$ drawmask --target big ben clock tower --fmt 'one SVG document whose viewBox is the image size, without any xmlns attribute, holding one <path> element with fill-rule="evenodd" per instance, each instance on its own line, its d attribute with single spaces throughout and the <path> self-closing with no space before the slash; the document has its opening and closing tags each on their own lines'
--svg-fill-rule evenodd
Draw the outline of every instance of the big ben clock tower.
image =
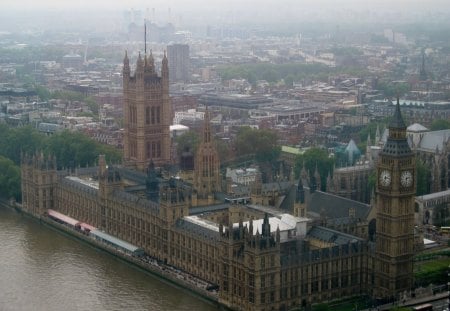
<svg viewBox="0 0 450 311">
<path fill-rule="evenodd" d="M 397 103 L 392 121 L 389 125 L 389 135 L 381 153 L 377 167 L 377 180 L 376 184 L 377 206 L 375 273 L 375 297 L 382 299 L 396 297 L 400 294 L 411 289 L 413 284 L 414 227 L 414 200 L 416 189 L 416 180 L 415 157 L 408 144 L 406 136 L 406 127 L 401 115 L 399 102 L 397 98 Z"/>
</svg>

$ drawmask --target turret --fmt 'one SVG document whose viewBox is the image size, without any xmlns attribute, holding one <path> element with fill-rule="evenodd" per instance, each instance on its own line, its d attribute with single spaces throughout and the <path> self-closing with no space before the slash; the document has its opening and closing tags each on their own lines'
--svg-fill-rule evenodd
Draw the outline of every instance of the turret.
<svg viewBox="0 0 450 311">
<path fill-rule="evenodd" d="M 379 145 L 381 138 L 380 132 L 379 125 L 377 125 L 375 136 L 375 145 Z"/>
<path fill-rule="evenodd" d="M 154 59 L 152 53 L 152 51 L 150 51 L 150 54 L 147 58 L 147 55 L 145 55 L 145 63 L 144 65 L 146 74 L 147 73 L 153 75 L 155 74 L 155 70 Z"/>
<path fill-rule="evenodd" d="M 106 166 L 105 155 L 99 155 L 99 163 L 98 167 L 99 171 L 98 170 L 99 179 L 105 178 L 106 176 L 107 168 Z"/>
<path fill-rule="evenodd" d="M 144 71 L 144 63 L 142 59 L 140 52 L 137 60 L 136 69 L 136 79 L 141 80 L 143 79 Z"/>
<path fill-rule="evenodd" d="M 328 172 L 326 183 L 326 191 L 328 192 L 333 191 L 334 187 L 333 186 L 333 180 L 331 176 L 331 174 L 332 173 Z"/>
<path fill-rule="evenodd" d="M 315 172 L 314 173 L 315 184 L 315 188 L 320 191 L 321 189 L 321 178 L 318 170 L 318 166 L 316 162 Z"/>
<path fill-rule="evenodd" d="M 265 238 L 269 238 L 270 236 L 270 225 L 267 212 L 265 215 L 262 226 L 262 236 Z"/>
<path fill-rule="evenodd" d="M 372 142 L 371 144 L 371 137 L 369 132 L 366 145 L 366 158 L 369 162 L 370 164 L 372 161 L 371 146 Z"/>
<path fill-rule="evenodd" d="M 163 82 L 163 88 L 167 87 L 168 90 L 169 84 L 169 73 L 168 60 L 166 55 L 166 51 L 164 51 L 164 55 L 162 60 L 161 75 Z"/>
<path fill-rule="evenodd" d="M 309 173 L 306 169 L 305 162 L 304 160 L 303 163 L 302 168 L 300 174 L 300 179 L 304 182 L 308 182 L 309 180 Z"/>
<path fill-rule="evenodd" d="M 204 121 L 203 136 L 203 143 L 210 143 L 211 141 L 211 135 L 210 122 L 210 118 L 208 109 L 206 106 L 206 109 L 204 117 Z"/>
<path fill-rule="evenodd" d="M 49 194 L 53 193 L 57 183 L 56 165 L 54 157 L 45 157 L 42 152 L 41 153 L 37 153 L 33 156 L 29 156 L 22 154 L 22 159 L 21 172 L 22 176 L 21 180 L 22 192 L 22 205 L 24 209 L 35 215 L 42 215 L 50 208 L 54 208 L 54 198 Z"/>
<path fill-rule="evenodd" d="M 127 55 L 127 51 L 125 51 L 125 54 L 123 62 L 123 82 L 124 86 L 127 85 L 128 85 L 128 83 L 130 75 L 130 69 L 129 60 Z"/>
</svg>

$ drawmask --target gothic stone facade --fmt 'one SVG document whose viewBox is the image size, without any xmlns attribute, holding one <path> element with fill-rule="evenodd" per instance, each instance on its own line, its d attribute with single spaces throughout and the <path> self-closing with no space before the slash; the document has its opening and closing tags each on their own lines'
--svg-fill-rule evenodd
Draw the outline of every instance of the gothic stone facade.
<svg viewBox="0 0 450 311">
<path fill-rule="evenodd" d="M 157 75 L 152 54 L 148 58 L 146 54 L 142 60 L 140 53 L 136 65 L 135 75 L 131 76 L 129 60 L 125 54 L 123 69 L 124 117 L 124 164 L 135 169 L 142 171 L 146 169 L 151 161 L 157 166 L 161 166 L 170 163 L 170 130 L 171 114 L 169 92 L 169 81 L 168 62 L 165 54 L 162 61 L 161 78 Z"/>
<path fill-rule="evenodd" d="M 252 206 L 236 205 L 231 208 L 224 206 L 219 212 L 215 206 L 203 207 L 210 216 L 191 215 L 196 208 L 191 205 L 192 188 L 187 187 L 179 180 L 164 181 L 159 187 L 158 200 L 150 200 L 130 190 L 133 185 L 142 185 L 146 175 L 126 168 L 107 167 L 104 157 L 100 155 L 98 168 L 79 169 L 75 172 L 57 171 L 54 160 L 38 155 L 22 158 L 22 179 L 23 209 L 38 216 L 43 216 L 49 208 L 53 209 L 99 228 L 110 234 L 144 249 L 146 253 L 160 260 L 219 286 L 219 302 L 235 310 L 286 310 L 294 306 L 305 306 L 313 303 L 357 295 L 368 294 L 381 299 L 396 296 L 412 287 L 413 216 L 414 212 L 415 172 L 413 157 L 406 142 L 402 121 L 398 121 L 391 126 L 391 133 L 377 166 L 378 177 L 377 196 L 377 235 L 375 253 L 369 240 L 316 225 L 303 235 L 291 233 L 285 235 L 283 227 L 271 228 L 269 218 L 266 214 L 262 225 L 255 230 L 252 223 L 259 214 L 247 212 Z M 301 214 L 305 204 L 300 185 L 295 201 L 297 214 Z M 401 118 L 399 110 L 396 119 Z M 220 221 L 214 224 L 213 219 Z"/>
<path fill-rule="evenodd" d="M 305 305 L 338 297 L 343 297 L 368 293 L 371 260 L 367 241 L 323 228 L 317 236 L 303 237 L 293 237 L 285 241 L 280 241 L 279 232 L 270 229 L 270 225 L 266 221 L 260 232 L 253 233 L 251 228 L 240 226 L 236 229 L 231 223 L 227 226 L 218 223 L 213 229 L 192 223 L 187 217 L 189 210 L 188 194 L 184 193 L 181 187 L 168 183 L 161 186 L 159 204 L 125 191 L 123 187 L 127 170 L 111 167 L 107 168 L 103 158 L 99 162 L 99 168 L 78 169 L 76 177 L 65 171 L 58 171 L 46 159 L 36 156 L 22 161 L 23 184 L 23 209 L 37 215 L 44 215 L 47 209 L 51 208 L 101 229 L 108 233 L 144 249 L 146 253 L 160 260 L 219 286 L 219 301 L 233 309 L 240 310 L 286 310 L 292 306 Z M 229 210 L 217 212 L 228 214 L 224 219 L 240 219 L 241 225 L 245 214 L 253 218 L 257 213 L 245 213 L 246 206 L 234 206 Z M 333 241 L 333 236 L 340 236 L 344 243 Z"/>
</svg>

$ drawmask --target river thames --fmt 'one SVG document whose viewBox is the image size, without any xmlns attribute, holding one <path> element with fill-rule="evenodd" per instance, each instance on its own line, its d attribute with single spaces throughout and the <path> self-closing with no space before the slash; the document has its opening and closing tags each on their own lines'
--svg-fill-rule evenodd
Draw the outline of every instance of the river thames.
<svg viewBox="0 0 450 311">
<path fill-rule="evenodd" d="M 218 308 L 180 289 L 170 285 L 107 254 L 84 243 L 80 242 L 42 225 L 11 210 L 0 207 L 0 310 L 5 311 L 42 311 L 127 310 L 185 310 L 214 311 Z"/>
</svg>

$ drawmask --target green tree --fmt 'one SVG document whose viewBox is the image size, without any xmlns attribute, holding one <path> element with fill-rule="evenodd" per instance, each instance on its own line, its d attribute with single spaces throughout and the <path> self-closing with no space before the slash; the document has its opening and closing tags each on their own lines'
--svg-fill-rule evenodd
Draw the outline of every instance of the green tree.
<svg viewBox="0 0 450 311">
<path fill-rule="evenodd" d="M 438 119 L 433 121 L 430 127 L 430 130 L 435 131 L 439 130 L 443 130 L 450 129 L 450 120 L 442 119 Z"/>
<path fill-rule="evenodd" d="M 20 165 L 21 153 L 33 154 L 38 151 L 43 150 L 46 142 L 46 136 L 40 133 L 35 129 L 30 126 L 24 126 L 26 127 L 14 128 L 9 128 L 5 127 L 1 132 L 0 137 L 0 154 L 14 161 L 15 164 Z"/>
<path fill-rule="evenodd" d="M 410 88 L 409 84 L 405 83 L 395 83 L 383 81 L 378 82 L 378 89 L 382 91 L 385 97 L 392 98 L 406 94 L 410 89 Z"/>
<path fill-rule="evenodd" d="M 377 172 L 373 171 L 369 174 L 368 181 L 369 191 L 370 191 L 375 188 L 376 182 L 376 173 Z"/>
<path fill-rule="evenodd" d="M 228 142 L 225 141 L 217 138 L 215 141 L 216 147 L 219 155 L 220 163 L 222 164 L 224 163 L 228 163 L 231 159 L 233 155 L 232 154 L 231 149 Z"/>
<path fill-rule="evenodd" d="M 198 134 L 194 131 L 187 131 L 181 135 L 176 138 L 177 149 L 177 153 L 180 157 L 182 153 L 189 150 L 190 151 L 195 155 L 195 154 L 200 143 L 200 138 Z"/>
<path fill-rule="evenodd" d="M 416 159 L 416 163 L 417 181 L 416 196 L 425 195 L 423 194 L 428 194 L 428 177 L 431 173 L 430 170 L 421 159 L 417 158 Z"/>
<path fill-rule="evenodd" d="M 97 153 L 98 155 L 102 154 L 105 155 L 105 160 L 109 163 L 115 164 L 117 163 L 121 163 L 122 161 L 122 151 L 111 145 L 99 144 L 97 142 Z"/>
<path fill-rule="evenodd" d="M 47 146 L 46 153 L 54 155 L 56 158 L 58 168 L 71 167 L 83 167 L 95 165 L 99 154 L 104 154 L 107 161 L 111 163 L 116 163 L 120 161 L 121 157 L 119 152 L 110 146 L 102 145 L 96 142 L 90 138 L 79 132 L 74 133 L 67 131 L 62 131 L 51 136 Z"/>
<path fill-rule="evenodd" d="M 271 162 L 276 160 L 281 152 L 281 148 L 277 142 L 278 137 L 276 132 L 272 130 L 266 129 L 253 129 L 249 127 L 242 127 L 238 132 L 235 142 L 235 149 L 238 156 L 242 156 L 249 155 L 253 154 L 257 162 Z"/>
<path fill-rule="evenodd" d="M 349 74 L 358 76 L 362 76 L 368 71 L 365 68 L 351 67 L 346 66 L 342 67 L 331 68 L 322 64 L 313 64 L 293 63 L 283 64 L 254 63 L 250 64 L 243 64 L 218 67 L 218 73 L 223 80 L 236 79 L 243 78 L 248 80 L 252 84 L 258 80 L 266 80 L 269 82 L 274 83 L 284 79 L 286 84 L 289 85 L 288 81 L 292 78 L 297 81 L 308 79 L 326 81 L 329 75 L 344 74 Z"/>
<path fill-rule="evenodd" d="M 47 101 L 52 98 L 52 93 L 46 88 L 42 86 L 38 85 L 36 85 L 35 88 L 35 90 L 41 101 Z"/>
<path fill-rule="evenodd" d="M 287 88 L 292 88 L 294 83 L 294 80 L 295 78 L 293 74 L 291 74 L 287 75 L 284 79 L 285 83 Z"/>
<path fill-rule="evenodd" d="M 21 175 L 20 168 L 11 160 L 0 155 L 0 197 L 7 199 L 13 198 L 17 201 L 19 201 L 21 197 Z"/>
<path fill-rule="evenodd" d="M 93 114 L 98 115 L 99 111 L 99 106 L 97 102 L 91 97 L 88 97 L 82 100 L 87 104 L 87 105 L 92 112 Z"/>
</svg>

